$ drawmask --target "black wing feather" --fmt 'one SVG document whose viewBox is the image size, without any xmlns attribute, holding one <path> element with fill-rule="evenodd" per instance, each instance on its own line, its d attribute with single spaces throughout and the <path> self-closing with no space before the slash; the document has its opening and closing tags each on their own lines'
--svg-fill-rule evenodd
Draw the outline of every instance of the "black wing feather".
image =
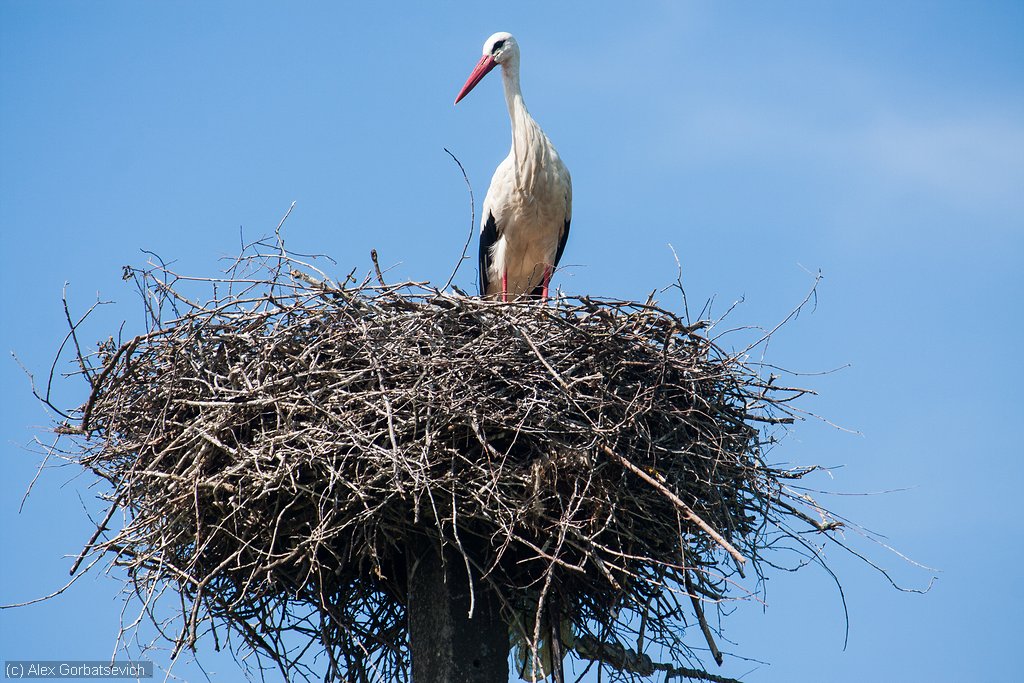
<svg viewBox="0 0 1024 683">
<path fill-rule="evenodd" d="M 491 258 L 491 248 L 497 240 L 497 226 L 493 214 L 489 212 L 488 217 L 481 229 L 479 249 L 479 275 L 480 295 L 485 297 L 489 285 L 488 274 Z"/>
<path fill-rule="evenodd" d="M 571 219 L 566 219 L 564 223 L 564 230 L 561 236 L 556 253 L 553 266 L 557 268 L 562 256 L 568 239 Z"/>
</svg>

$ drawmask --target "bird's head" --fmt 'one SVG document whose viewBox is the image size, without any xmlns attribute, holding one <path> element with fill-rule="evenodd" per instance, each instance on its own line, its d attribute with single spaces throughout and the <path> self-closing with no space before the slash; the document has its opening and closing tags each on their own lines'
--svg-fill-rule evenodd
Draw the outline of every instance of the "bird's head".
<svg viewBox="0 0 1024 683">
<path fill-rule="evenodd" d="M 482 51 L 483 56 L 489 56 L 498 64 L 502 64 L 519 56 L 519 49 L 517 41 L 510 33 L 504 32 L 497 32 L 489 37 L 484 43 Z"/>
<path fill-rule="evenodd" d="M 519 60 L 519 48 L 515 38 L 508 32 L 499 32 L 492 35 L 485 41 L 482 52 L 482 57 L 475 67 L 455 100 L 456 104 L 468 94 L 495 66 L 507 64 Z"/>
</svg>

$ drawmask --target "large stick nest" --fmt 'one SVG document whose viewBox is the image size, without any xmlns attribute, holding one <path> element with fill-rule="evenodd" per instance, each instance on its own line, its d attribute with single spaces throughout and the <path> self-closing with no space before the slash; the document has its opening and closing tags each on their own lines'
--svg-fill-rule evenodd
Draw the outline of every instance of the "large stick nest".
<svg viewBox="0 0 1024 683">
<path fill-rule="evenodd" d="M 409 679 L 405 611 L 406 546 L 430 538 L 465 554 L 464 580 L 499 597 L 509 616 L 555 602 L 573 628 L 576 655 L 600 661 L 614 677 L 646 676 L 659 669 L 700 676 L 700 649 L 720 660 L 703 606 L 748 596 L 733 577 L 760 571 L 762 554 L 795 524 L 824 531 L 835 524 L 812 503 L 789 492 L 784 482 L 807 472 L 770 467 L 761 456 L 774 425 L 793 421 L 789 401 L 805 392 L 779 386 L 704 336 L 705 322 L 690 323 L 656 304 L 571 298 L 504 304 L 408 283 L 390 286 L 375 277 L 334 283 L 312 266 L 257 243 L 219 280 L 181 279 L 165 267 L 125 272 L 138 283 L 148 310 L 149 332 L 79 357 L 92 395 L 61 431 L 78 435 L 70 454 L 108 482 L 110 513 L 82 555 L 113 553 L 146 605 L 170 586 L 179 597 L 176 626 L 159 619 L 161 630 L 180 650 L 211 630 L 221 640 L 225 631 L 290 675 L 310 675 L 306 649 L 327 653 L 327 679 Z M 653 647 L 670 664 L 658 664 L 642 652 Z"/>
</svg>

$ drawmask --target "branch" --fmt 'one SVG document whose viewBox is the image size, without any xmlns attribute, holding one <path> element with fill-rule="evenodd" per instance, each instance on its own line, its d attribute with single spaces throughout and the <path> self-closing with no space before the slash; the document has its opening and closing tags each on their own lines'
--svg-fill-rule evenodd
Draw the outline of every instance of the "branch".
<svg viewBox="0 0 1024 683">
<path fill-rule="evenodd" d="M 649 678 L 656 671 L 666 671 L 666 679 L 674 677 L 708 681 L 715 683 L 741 683 L 735 679 L 718 675 L 702 670 L 666 663 L 655 662 L 647 655 L 613 642 L 605 642 L 587 634 L 576 637 L 574 653 L 582 659 L 604 663 L 621 672 L 635 673 Z"/>
<path fill-rule="evenodd" d="M 606 446 L 602 446 L 603 452 L 668 497 L 682 512 L 686 518 L 695 524 L 731 555 L 736 561 L 740 576 L 745 576 L 742 567 L 748 560 L 718 532 L 709 525 L 692 510 L 689 506 L 662 484 L 632 463 Z"/>
<path fill-rule="evenodd" d="M 444 151 L 449 154 L 458 166 L 461 172 L 469 192 L 471 207 L 471 217 L 469 233 L 463 248 L 462 253 L 454 269 L 441 291 L 446 290 L 452 283 L 463 261 L 467 258 L 466 256 L 469 246 L 472 241 L 475 225 L 475 201 L 472 187 L 467 174 L 463 166 L 457 157 L 448 149 L 444 147 Z"/>
</svg>

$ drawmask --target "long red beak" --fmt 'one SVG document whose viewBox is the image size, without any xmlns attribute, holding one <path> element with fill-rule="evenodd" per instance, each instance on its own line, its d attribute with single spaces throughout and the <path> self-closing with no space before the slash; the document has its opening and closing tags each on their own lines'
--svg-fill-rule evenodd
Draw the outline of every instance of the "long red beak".
<svg viewBox="0 0 1024 683">
<path fill-rule="evenodd" d="M 477 64 L 459 93 L 455 100 L 455 105 L 468 94 L 498 63 L 489 55 L 484 55 Z"/>
</svg>

